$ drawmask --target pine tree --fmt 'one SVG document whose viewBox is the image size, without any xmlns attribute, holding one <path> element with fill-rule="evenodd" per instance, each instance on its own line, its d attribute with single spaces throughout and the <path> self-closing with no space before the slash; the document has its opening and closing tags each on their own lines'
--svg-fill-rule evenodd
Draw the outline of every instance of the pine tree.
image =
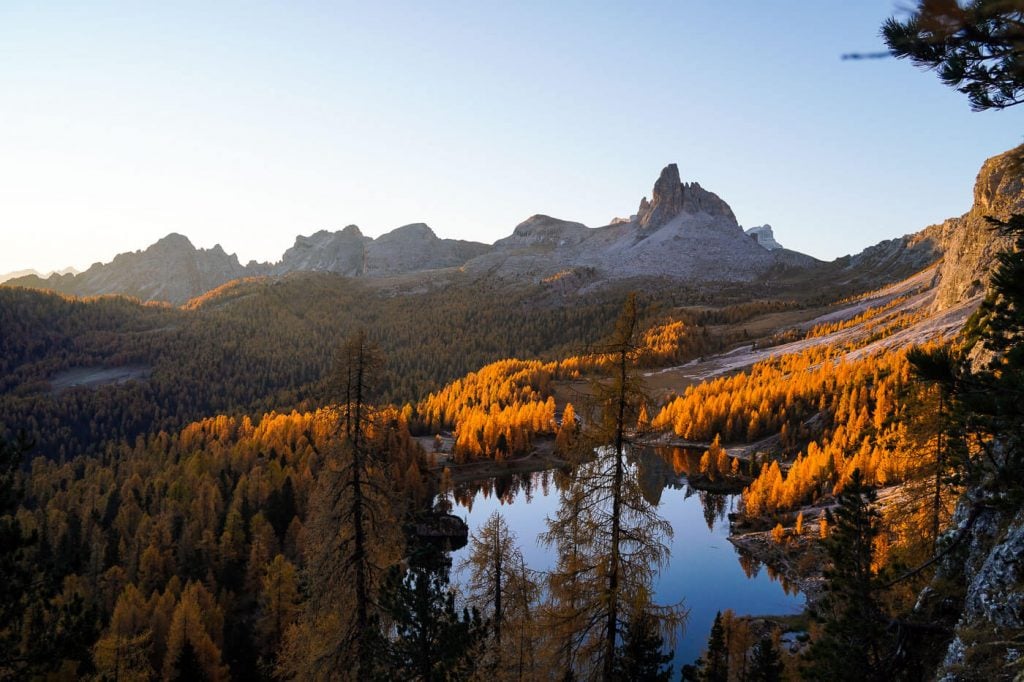
<svg viewBox="0 0 1024 682">
<path fill-rule="evenodd" d="M 748 682 L 781 682 L 783 667 L 778 651 L 769 637 L 762 637 L 753 648 L 751 666 Z"/>
<path fill-rule="evenodd" d="M 875 492 L 864 484 L 859 470 L 855 470 L 848 484 L 839 495 L 837 509 L 830 523 L 829 537 L 824 541 L 831 567 L 826 570 L 826 595 L 813 615 L 824 624 L 822 635 L 811 644 L 808 673 L 814 678 L 856 682 L 887 679 L 887 666 L 891 653 L 885 630 L 887 621 L 879 600 L 883 585 L 874 569 L 874 542 L 880 531 L 880 515 L 874 508 Z"/>
<path fill-rule="evenodd" d="M 965 2 L 918 0 L 917 6 L 905 20 L 889 19 L 881 30 L 892 54 L 900 58 L 908 58 L 916 65 L 937 71 L 942 82 L 966 94 L 974 110 L 1001 109 L 1021 103 L 1024 99 L 1024 28 L 1020 3 L 1003 0 L 969 0 Z"/>
<path fill-rule="evenodd" d="M 380 599 L 392 625 L 387 663 L 392 679 L 412 679 L 429 682 L 453 679 L 467 679 L 477 666 L 487 629 L 477 609 L 464 609 L 461 614 L 456 609 L 454 591 L 449 588 L 450 560 L 441 550 L 428 544 L 413 545 L 408 570 L 391 569 Z"/>
<path fill-rule="evenodd" d="M 668 664 L 672 661 L 673 653 L 664 651 L 664 641 L 658 630 L 658 623 L 649 613 L 642 611 L 633 615 L 625 625 L 623 640 L 616 657 L 613 679 L 620 682 L 668 682 L 672 675 L 672 666 Z"/>
<path fill-rule="evenodd" d="M 707 648 L 704 658 L 703 669 L 701 679 L 705 682 L 727 682 L 729 669 L 728 658 L 728 649 L 723 625 L 721 612 L 717 612 L 709 637 Z"/>
</svg>

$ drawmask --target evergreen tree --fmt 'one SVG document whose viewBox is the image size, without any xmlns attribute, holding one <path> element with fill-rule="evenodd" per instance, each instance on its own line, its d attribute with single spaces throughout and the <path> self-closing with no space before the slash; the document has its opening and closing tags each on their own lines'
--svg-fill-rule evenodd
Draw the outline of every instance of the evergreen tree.
<svg viewBox="0 0 1024 682">
<path fill-rule="evenodd" d="M 672 667 L 670 663 L 673 657 L 673 652 L 664 653 L 664 641 L 658 630 L 658 623 L 649 613 L 642 611 L 633 616 L 626 624 L 622 643 L 618 651 L 613 679 L 622 682 L 668 682 L 672 675 Z"/>
<path fill-rule="evenodd" d="M 892 17 L 883 26 L 882 33 L 893 55 L 900 58 L 908 58 L 917 66 L 936 70 L 942 82 L 966 94 L 974 110 L 1001 109 L 1021 103 L 1024 99 L 1024 11 L 1019 2 L 1004 0 L 970 0 L 966 2 L 925 0 L 918 0 L 917 6 L 904 21 Z"/>
<path fill-rule="evenodd" d="M 956 394 L 958 390 L 961 361 L 948 345 L 932 349 L 912 348 L 908 353 L 908 361 L 918 379 L 933 386 L 936 398 L 933 412 L 930 403 L 926 408 L 931 414 L 930 425 L 934 431 L 935 451 L 932 467 L 931 523 L 932 551 L 936 551 L 942 523 L 942 495 L 945 483 L 956 484 L 962 478 L 958 475 L 969 463 L 963 449 L 954 447 L 957 443 L 957 405 Z"/>
<path fill-rule="evenodd" d="M 1005 221 L 989 219 L 998 230 L 1013 240 L 1013 246 L 998 255 L 990 293 L 983 303 L 977 322 L 982 344 L 995 355 L 988 366 L 965 378 L 966 389 L 961 391 L 962 407 L 968 411 L 968 427 L 988 444 L 984 456 L 970 472 L 974 483 L 983 483 L 1008 494 L 1006 500 L 1016 503 L 1022 498 L 1024 475 L 1024 215 L 1014 215 Z M 990 445 L 998 440 L 997 448 Z"/>
<path fill-rule="evenodd" d="M 710 633 L 706 652 L 704 657 L 703 668 L 701 679 L 705 682 L 727 682 L 729 669 L 728 656 L 728 650 L 721 612 L 717 612 Z"/>
<path fill-rule="evenodd" d="M 205 682 L 209 679 L 196 651 L 190 640 L 185 639 L 184 643 L 177 658 L 171 676 L 166 679 L 174 682 Z"/>
<path fill-rule="evenodd" d="M 808 657 L 810 678 L 857 682 L 887 679 L 891 654 L 886 634 L 887 620 L 879 601 L 882 583 L 874 569 L 874 541 L 880 531 L 880 514 L 874 508 L 875 492 L 864 484 L 859 470 L 855 470 L 849 483 L 838 496 L 838 507 L 829 524 L 830 532 L 825 544 L 831 565 L 826 571 L 826 594 L 813 614 L 824 625 L 822 635 L 813 642 Z"/>
<path fill-rule="evenodd" d="M 769 637 L 762 637 L 753 648 L 750 674 L 746 681 L 750 682 L 781 682 L 783 667 L 778 651 Z"/>
<path fill-rule="evenodd" d="M 389 674 L 397 678 L 430 682 L 453 679 L 467 679 L 476 666 L 487 629 L 478 611 L 465 609 L 460 614 L 456 608 L 454 592 L 449 586 L 451 560 L 440 549 L 424 543 L 413 548 L 407 571 L 392 568 L 382 594 L 382 603 L 392 624 L 388 658 Z"/>
</svg>

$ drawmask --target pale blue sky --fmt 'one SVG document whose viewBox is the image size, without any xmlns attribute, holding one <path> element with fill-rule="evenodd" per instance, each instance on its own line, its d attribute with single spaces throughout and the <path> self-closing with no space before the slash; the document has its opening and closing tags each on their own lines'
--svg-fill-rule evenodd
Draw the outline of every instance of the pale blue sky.
<svg viewBox="0 0 1024 682">
<path fill-rule="evenodd" d="M 677 162 L 684 180 L 696 180 L 728 201 L 743 225 L 772 223 L 782 244 L 828 260 L 966 211 L 980 162 L 1023 141 L 1022 111 L 972 113 L 964 97 L 903 61 L 840 61 L 843 52 L 882 50 L 877 28 L 899 5 L 892 0 L 781 0 L 777 2 L 326 2 L 28 2 L 0 1 L 0 272 L 24 268 L 84 267 L 122 251 L 143 248 L 170 231 L 182 232 L 203 248 L 219 243 L 245 260 L 276 260 L 297 235 L 354 224 L 374 236 L 406 223 L 426 221 L 439 235 L 493 242 L 534 212 L 599 225 L 634 211 L 666 163 Z"/>
</svg>

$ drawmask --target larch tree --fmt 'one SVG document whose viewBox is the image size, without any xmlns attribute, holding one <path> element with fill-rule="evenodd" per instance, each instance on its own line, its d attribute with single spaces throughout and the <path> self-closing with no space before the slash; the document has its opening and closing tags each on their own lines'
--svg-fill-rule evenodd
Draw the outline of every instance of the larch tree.
<svg viewBox="0 0 1024 682">
<path fill-rule="evenodd" d="M 387 480 L 384 447 L 372 437 L 381 430 L 370 402 L 375 376 L 382 364 L 380 353 L 361 330 L 340 347 L 334 372 L 339 397 L 337 434 L 328 448 L 311 497 L 306 530 L 306 571 L 309 595 L 300 625 L 290 630 L 278 670 L 283 674 L 298 677 L 315 677 L 322 670 L 343 671 L 353 679 L 373 679 L 381 660 L 382 641 L 378 592 L 386 568 L 394 559 L 399 544 Z"/>
<path fill-rule="evenodd" d="M 261 581 L 261 588 L 259 594 L 259 616 L 256 626 L 262 649 L 269 658 L 278 650 L 285 632 L 296 620 L 301 611 L 301 596 L 299 590 L 298 577 L 296 567 L 282 555 L 278 554 L 271 563 L 267 565 Z"/>
<path fill-rule="evenodd" d="M 637 304 L 635 295 L 629 295 L 610 341 L 603 350 L 609 375 L 594 385 L 597 413 L 587 422 L 595 425 L 580 437 L 580 463 L 570 475 L 561 511 L 549 521 L 545 541 L 558 547 L 559 561 L 549 580 L 559 588 L 551 591 L 555 613 L 572 604 L 566 615 L 576 620 L 584 638 L 576 637 L 572 645 L 579 656 L 579 672 L 606 680 L 614 680 L 617 653 L 628 614 L 645 612 L 672 638 L 686 616 L 680 606 L 658 607 L 649 602 L 654 573 L 667 562 L 671 525 L 658 515 L 656 507 L 646 499 L 631 459 L 631 434 L 645 400 L 636 368 L 639 357 Z"/>
<path fill-rule="evenodd" d="M 509 528 L 502 515 L 496 510 L 470 540 L 470 552 L 460 565 L 460 570 L 469 570 L 468 588 L 468 602 L 476 606 L 489 623 L 493 642 L 490 652 L 491 663 L 499 670 L 524 667 L 529 626 L 537 591 L 536 585 L 527 571 L 522 554 L 516 542 L 516 535 Z"/>
</svg>

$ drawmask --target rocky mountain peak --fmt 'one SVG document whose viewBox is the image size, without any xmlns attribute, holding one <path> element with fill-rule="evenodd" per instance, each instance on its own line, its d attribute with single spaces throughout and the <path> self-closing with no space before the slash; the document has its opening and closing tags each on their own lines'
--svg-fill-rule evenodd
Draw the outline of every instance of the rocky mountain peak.
<svg viewBox="0 0 1024 682">
<path fill-rule="evenodd" d="M 666 166 L 661 172 L 654 186 L 650 202 L 646 197 L 642 199 L 637 214 L 636 222 L 641 230 L 652 231 L 666 224 L 682 213 L 703 213 L 735 223 L 735 217 L 730 207 L 715 194 L 704 189 L 697 182 L 681 183 L 677 165 L 673 163 Z"/>
<path fill-rule="evenodd" d="M 426 223 L 414 223 L 399 227 L 391 231 L 380 236 L 377 241 L 414 240 L 418 241 L 423 240 L 431 241 L 439 239 L 436 234 Z"/>
<path fill-rule="evenodd" d="M 1019 212 L 1024 208 L 1024 174 L 1024 144 L 1014 149 L 986 160 L 979 171 L 974 188 L 974 209 L 987 214 L 1000 216 L 1005 219 L 1010 213 Z"/>
<path fill-rule="evenodd" d="M 663 168 L 653 188 L 651 202 L 647 201 L 646 197 L 642 200 L 637 214 L 638 218 L 638 223 L 641 229 L 654 229 L 666 223 L 680 213 L 683 208 L 683 186 L 681 182 L 677 165 L 673 163 Z"/>
<path fill-rule="evenodd" d="M 161 238 L 149 247 L 149 249 L 161 250 L 164 249 L 187 250 L 194 251 L 196 250 L 191 241 L 185 236 L 179 233 L 173 232 Z M 219 245 L 214 249 L 220 249 Z"/>
</svg>

